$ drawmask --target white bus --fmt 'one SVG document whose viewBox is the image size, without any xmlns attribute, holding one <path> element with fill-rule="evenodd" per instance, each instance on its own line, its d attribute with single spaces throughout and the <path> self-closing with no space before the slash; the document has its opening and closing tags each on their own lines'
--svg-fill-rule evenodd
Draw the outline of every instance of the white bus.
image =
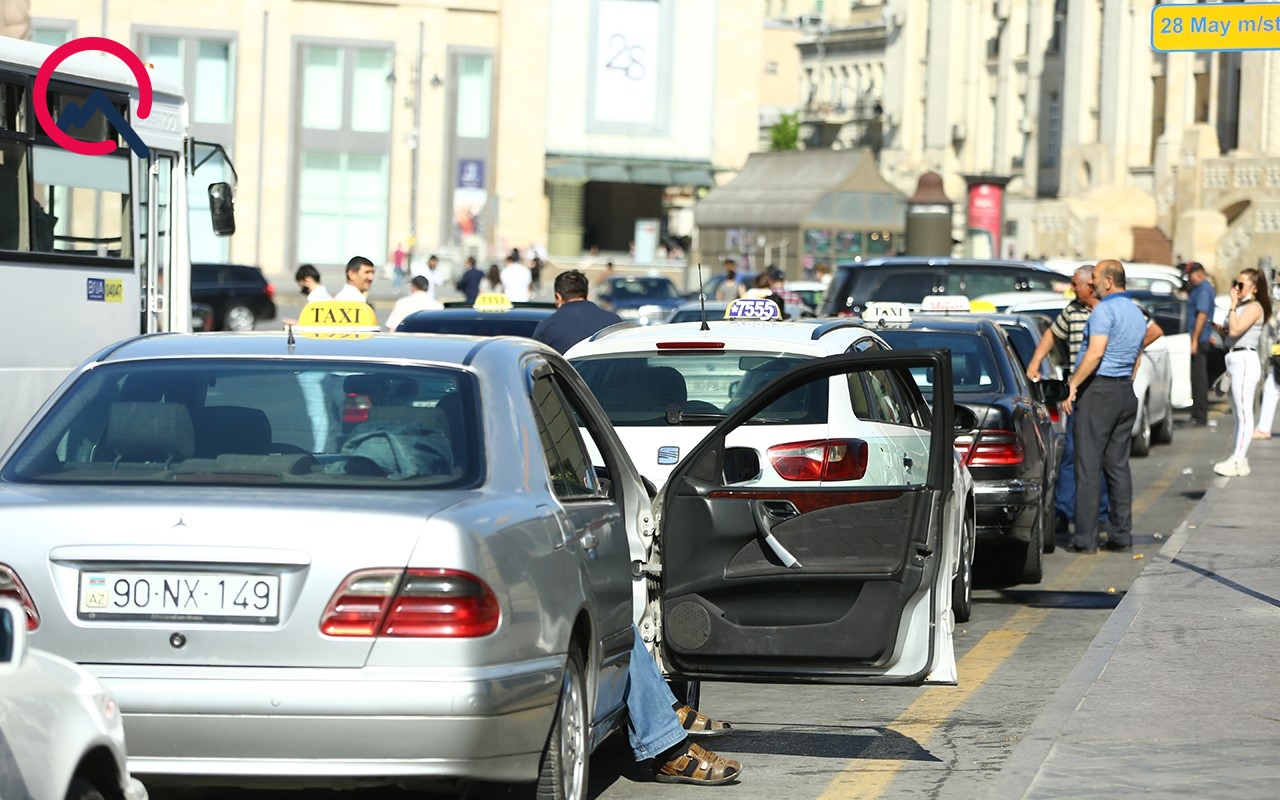
<svg viewBox="0 0 1280 800">
<path fill-rule="evenodd" d="M 75 366 L 110 343 L 141 333 L 192 330 L 187 190 L 201 161 L 226 157 L 220 147 L 197 145 L 188 138 L 188 109 L 181 87 L 152 73 L 153 101 L 149 117 L 136 117 L 139 93 L 132 71 L 117 58 L 94 51 L 70 56 L 58 66 L 48 86 L 47 103 L 55 121 L 69 103 L 81 104 L 94 88 L 103 91 L 148 146 L 149 158 L 139 159 L 97 112 L 84 128 L 69 128 L 71 136 L 86 140 L 114 139 L 119 144 L 114 155 L 77 155 L 54 144 L 35 119 L 33 85 L 38 69 L 54 48 L 0 36 L 0 451 L 5 450 L 38 408 Z M 223 235 L 234 231 L 228 183 L 209 185 L 212 213 L 197 221 Z"/>
</svg>

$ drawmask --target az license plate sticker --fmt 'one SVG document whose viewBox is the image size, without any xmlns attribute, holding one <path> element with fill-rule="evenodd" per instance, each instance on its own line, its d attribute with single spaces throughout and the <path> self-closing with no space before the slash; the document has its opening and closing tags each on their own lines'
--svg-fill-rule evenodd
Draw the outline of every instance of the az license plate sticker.
<svg viewBox="0 0 1280 800">
<path fill-rule="evenodd" d="M 153 572 L 112 572 L 84 571 L 80 573 L 78 614 L 81 619 L 133 618 L 138 619 L 275 623 L 279 616 L 279 576 L 236 573 Z"/>
</svg>

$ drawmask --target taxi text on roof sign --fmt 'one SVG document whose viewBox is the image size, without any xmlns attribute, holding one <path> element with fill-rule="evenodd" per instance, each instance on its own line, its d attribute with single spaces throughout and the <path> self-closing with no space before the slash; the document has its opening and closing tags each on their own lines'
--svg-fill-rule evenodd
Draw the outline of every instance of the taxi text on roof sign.
<svg viewBox="0 0 1280 800">
<path fill-rule="evenodd" d="M 500 293 L 484 293 L 477 296 L 473 306 L 476 311 L 491 312 L 502 312 L 509 311 L 513 308 L 513 304 L 509 298 L 504 294 Z"/>
<path fill-rule="evenodd" d="M 937 312 L 951 312 L 966 313 L 971 310 L 971 302 L 966 296 L 946 295 L 933 295 L 923 299 L 921 305 L 922 311 Z"/>
<path fill-rule="evenodd" d="M 380 330 L 373 310 L 368 304 L 356 301 L 323 300 L 310 303 L 304 307 L 300 314 L 298 324 L 294 329 L 297 334 L 309 338 L 365 338 Z"/>
<path fill-rule="evenodd" d="M 781 313 L 778 306 L 773 300 L 765 299 L 741 298 L 730 304 L 725 313 L 725 319 L 736 320 L 776 320 L 781 318 Z"/>
<path fill-rule="evenodd" d="M 870 302 L 865 307 L 862 313 L 863 323 L 885 327 L 892 325 L 908 325 L 911 321 L 911 314 L 909 309 L 905 304 L 888 302 Z"/>
</svg>

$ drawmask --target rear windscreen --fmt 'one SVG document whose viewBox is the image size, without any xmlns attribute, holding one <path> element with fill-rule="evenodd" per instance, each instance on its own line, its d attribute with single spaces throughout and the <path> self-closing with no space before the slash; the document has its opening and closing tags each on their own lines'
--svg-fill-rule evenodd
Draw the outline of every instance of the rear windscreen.
<svg viewBox="0 0 1280 800">
<path fill-rule="evenodd" d="M 955 394 L 998 393 L 1004 391 L 994 355 L 986 339 L 977 333 L 900 330 L 879 331 L 893 349 L 950 349 L 951 355 Z M 912 368 L 911 373 L 917 384 L 927 394 L 933 383 L 932 369 Z"/>
<path fill-rule="evenodd" d="M 467 372 L 443 367 L 374 366 L 357 362 L 260 361 L 200 359 L 126 362 L 101 366 L 81 376 L 18 450 L 5 470 L 4 479 L 17 482 L 247 484 L 349 487 L 449 488 L 475 484 L 481 473 L 480 430 L 475 418 L 475 380 Z"/>
<path fill-rule="evenodd" d="M 398 326 L 397 332 L 429 333 L 459 335 L 484 336 L 516 336 L 530 338 L 541 320 L 532 320 L 504 317 L 499 313 L 494 313 L 482 318 L 439 318 L 428 315 L 411 315 Z"/>
</svg>

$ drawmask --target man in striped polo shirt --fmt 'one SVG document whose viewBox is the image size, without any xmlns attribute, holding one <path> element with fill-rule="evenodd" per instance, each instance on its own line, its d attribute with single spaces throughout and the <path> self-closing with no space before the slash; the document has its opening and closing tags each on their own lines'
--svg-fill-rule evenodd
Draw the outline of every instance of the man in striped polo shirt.
<svg viewBox="0 0 1280 800">
<path fill-rule="evenodd" d="M 1072 281 L 1075 297 L 1062 311 L 1043 335 L 1026 371 L 1028 378 L 1037 382 L 1041 377 L 1039 366 L 1054 346 L 1055 339 L 1066 341 L 1069 349 L 1071 366 L 1076 363 L 1082 346 L 1084 329 L 1092 310 L 1099 303 L 1091 288 L 1093 265 L 1083 265 L 1074 272 Z M 1074 422 L 1067 417 L 1064 449 L 1059 466 L 1054 505 L 1056 514 L 1056 535 L 1063 536 L 1069 533 L 1069 525 L 1074 521 L 1076 489 L 1074 462 Z M 1105 510 L 1110 506 L 1105 479 L 1102 483 L 1100 502 L 1101 522 L 1105 521 Z"/>
</svg>

